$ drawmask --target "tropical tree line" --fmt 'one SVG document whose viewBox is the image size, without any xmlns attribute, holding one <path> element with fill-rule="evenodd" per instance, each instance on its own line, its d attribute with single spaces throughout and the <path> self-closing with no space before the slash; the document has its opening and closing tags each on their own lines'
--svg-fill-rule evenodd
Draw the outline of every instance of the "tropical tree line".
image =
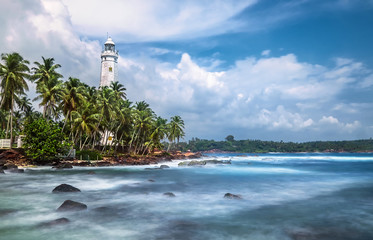
<svg viewBox="0 0 373 240">
<path fill-rule="evenodd" d="M 110 149 L 120 149 L 137 154 L 145 154 L 157 149 L 163 148 L 163 141 L 169 141 L 169 147 L 184 137 L 184 122 L 180 116 L 171 117 L 170 121 L 159 116 L 150 108 L 149 104 L 144 101 L 133 103 L 126 98 L 126 88 L 118 82 L 112 82 L 110 86 L 98 88 L 86 84 L 77 78 L 69 77 L 66 81 L 58 71 L 62 67 L 52 58 L 42 58 L 42 62 L 34 62 L 34 66 L 30 68 L 30 62 L 26 60 L 18 53 L 9 53 L 1 54 L 0 73 L 0 111 L 1 137 L 13 140 L 15 135 L 19 135 L 23 133 L 25 125 L 41 118 L 58 123 L 62 132 L 71 143 L 78 149 L 91 149 L 100 148 L 104 151 Z M 31 101 L 37 101 L 42 110 L 42 114 L 34 109 L 30 100 L 26 95 L 29 81 L 35 83 L 37 96 Z"/>
<path fill-rule="evenodd" d="M 235 140 L 232 135 L 228 135 L 225 139 L 225 141 L 218 141 L 195 138 L 193 138 L 187 142 L 180 142 L 178 146 L 179 150 L 186 151 L 186 150 L 197 151 L 203 151 L 218 150 L 231 152 L 252 153 L 281 152 L 373 152 L 373 140 L 369 139 L 345 141 L 321 141 L 303 142 L 299 143 L 295 142 L 273 141 L 249 140 Z"/>
</svg>

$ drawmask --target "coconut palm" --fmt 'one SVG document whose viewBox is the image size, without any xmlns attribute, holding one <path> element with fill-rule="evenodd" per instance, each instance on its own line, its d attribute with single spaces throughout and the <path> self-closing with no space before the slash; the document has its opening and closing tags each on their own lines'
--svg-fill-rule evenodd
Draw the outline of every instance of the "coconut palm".
<svg viewBox="0 0 373 240">
<path fill-rule="evenodd" d="M 59 107 L 62 96 L 63 87 L 63 83 L 61 79 L 60 81 L 56 76 L 52 76 L 52 77 L 42 84 L 41 84 L 37 87 L 36 91 L 39 95 L 33 100 L 41 100 L 41 102 L 38 106 L 44 106 L 43 109 L 43 117 L 46 118 L 53 118 L 57 120 L 59 116 Z"/>
<path fill-rule="evenodd" d="M 16 98 L 20 95 L 25 94 L 25 89 L 27 92 L 28 87 L 26 79 L 31 78 L 29 74 L 30 70 L 28 66 L 29 61 L 25 60 L 22 56 L 17 53 L 12 53 L 8 54 L 1 54 L 1 58 L 3 62 L 0 66 L 0 72 L 1 84 L 0 82 L 1 90 L 1 98 L 0 105 L 3 110 L 10 111 L 10 138 L 12 143 L 13 135 L 13 117 L 15 102 Z M 7 130 L 8 133 L 8 127 Z"/>
<path fill-rule="evenodd" d="M 33 67 L 32 70 L 33 70 L 33 74 L 30 78 L 36 83 L 38 88 L 41 84 L 45 84 L 53 77 L 60 78 L 64 77 L 55 70 L 61 67 L 60 63 L 59 65 L 54 63 L 54 58 L 50 58 L 44 59 L 46 58 L 42 57 L 43 62 L 42 63 L 36 62 L 33 63 L 38 67 Z"/>
<path fill-rule="evenodd" d="M 94 111 L 94 109 L 90 103 L 84 103 L 84 105 L 80 107 L 75 112 L 75 110 L 71 113 L 73 121 L 73 130 L 75 133 L 75 139 L 78 139 L 78 135 L 80 135 L 80 149 L 83 149 L 89 137 L 95 132 L 99 118 L 100 115 Z M 82 145 L 82 138 L 83 134 L 85 134 L 86 138 Z"/>
<path fill-rule="evenodd" d="M 17 103 L 20 110 L 23 111 L 24 115 L 27 116 L 29 115 L 33 108 L 29 98 L 26 97 L 28 96 L 22 96 L 20 99 L 19 97 Z"/>
<path fill-rule="evenodd" d="M 167 119 L 164 119 L 160 117 L 156 117 L 158 118 L 153 122 L 153 126 L 151 135 L 150 136 L 150 140 L 147 145 L 147 146 L 149 150 L 153 150 L 155 148 L 162 148 L 162 146 L 161 141 L 166 137 L 168 132 L 167 125 Z"/>
<path fill-rule="evenodd" d="M 76 110 L 80 104 L 81 106 L 85 100 L 84 95 L 84 87 L 80 81 L 79 79 L 75 78 L 69 77 L 68 82 L 67 80 L 64 84 L 62 95 L 62 107 L 63 113 L 65 116 L 65 121 L 62 130 L 63 131 L 68 120 L 72 121 L 71 116 L 71 112 Z"/>
<path fill-rule="evenodd" d="M 114 93 L 118 100 L 119 99 L 126 99 L 126 92 L 125 94 L 126 88 L 124 88 L 124 86 L 117 81 L 114 82 L 111 82 L 110 87 L 114 92 Z"/>
<path fill-rule="evenodd" d="M 184 129 L 184 122 L 181 118 L 180 116 L 173 116 L 172 118 L 171 116 L 171 121 L 169 124 L 169 130 L 168 139 L 170 142 L 168 149 L 168 151 L 172 143 L 173 142 L 174 142 L 176 138 L 178 144 L 180 139 L 181 138 L 185 136 Z"/>
</svg>

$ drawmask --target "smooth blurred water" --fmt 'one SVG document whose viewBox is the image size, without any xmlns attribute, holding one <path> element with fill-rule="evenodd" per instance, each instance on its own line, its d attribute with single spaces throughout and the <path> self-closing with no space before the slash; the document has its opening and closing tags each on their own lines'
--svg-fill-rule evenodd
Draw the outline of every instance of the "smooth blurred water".
<svg viewBox="0 0 373 240">
<path fill-rule="evenodd" d="M 171 168 L 160 170 L 147 170 L 148 166 L 88 168 L 78 167 L 67 170 L 55 170 L 45 167 L 33 169 L 26 169 L 24 173 L 8 173 L 0 175 L 0 238 L 5 240 L 42 239 L 101 239 L 244 239 L 373 239 L 373 153 L 351 154 L 282 154 L 220 154 L 210 155 L 203 159 L 232 160 L 232 165 L 208 165 L 201 167 L 177 167 L 178 161 L 167 163 Z M 68 199 L 88 204 L 88 211 L 72 212 L 56 212 L 57 208 Z M 70 184 L 80 189 L 82 193 L 69 193 L 51 194 L 52 189 L 62 183 Z M 69 218 L 70 224 L 42 228 L 41 224 L 62 217 Z M 224 193 L 240 194 L 243 200 L 225 199 Z M 173 199 L 162 194 L 166 192 L 172 192 L 176 195 Z M 88 174 L 92 170 L 96 174 Z"/>
</svg>

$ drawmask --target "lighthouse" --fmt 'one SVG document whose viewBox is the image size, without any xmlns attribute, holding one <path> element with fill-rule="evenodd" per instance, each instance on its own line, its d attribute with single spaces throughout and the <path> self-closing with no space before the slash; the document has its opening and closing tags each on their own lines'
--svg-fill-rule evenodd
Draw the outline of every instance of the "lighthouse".
<svg viewBox="0 0 373 240">
<path fill-rule="evenodd" d="M 118 70 L 117 66 L 118 58 L 118 51 L 115 50 L 115 44 L 111 38 L 112 37 L 108 37 L 108 38 L 104 45 L 104 49 L 101 54 L 101 70 L 100 87 L 106 86 L 110 86 L 111 82 L 119 81 L 118 80 Z"/>
</svg>

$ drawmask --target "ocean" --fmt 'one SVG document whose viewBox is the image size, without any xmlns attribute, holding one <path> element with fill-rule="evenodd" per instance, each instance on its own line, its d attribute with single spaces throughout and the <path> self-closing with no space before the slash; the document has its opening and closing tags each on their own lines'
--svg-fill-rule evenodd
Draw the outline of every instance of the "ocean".
<svg viewBox="0 0 373 240">
<path fill-rule="evenodd" d="M 138 240 L 167 239 L 220 239 L 281 240 L 342 239 L 365 240 L 373 239 L 373 153 L 307 153 L 287 154 L 283 153 L 251 154 L 233 154 L 210 154 L 199 160 L 230 160 L 232 164 L 209 164 L 202 166 L 178 167 L 179 161 L 163 163 L 171 167 L 164 169 L 150 169 L 158 166 L 129 166 L 93 168 L 89 167 L 76 167 L 72 169 L 60 170 L 43 167 L 26 169 L 24 173 L 12 173 L 0 174 L 0 239 L 6 240 L 41 239 L 55 240 L 77 240 L 87 239 L 91 240 L 132 239 Z M 89 206 L 87 210 L 72 212 L 60 212 L 55 210 L 66 200 L 71 200 L 83 203 Z M 63 183 L 69 184 L 80 189 L 79 193 L 52 193 L 53 188 Z M 47 222 L 63 217 L 69 219 L 69 223 L 46 227 Z M 226 193 L 239 195 L 241 199 L 223 198 Z M 173 193 L 176 197 L 171 197 L 163 193 Z"/>
</svg>

